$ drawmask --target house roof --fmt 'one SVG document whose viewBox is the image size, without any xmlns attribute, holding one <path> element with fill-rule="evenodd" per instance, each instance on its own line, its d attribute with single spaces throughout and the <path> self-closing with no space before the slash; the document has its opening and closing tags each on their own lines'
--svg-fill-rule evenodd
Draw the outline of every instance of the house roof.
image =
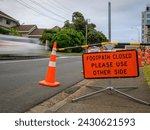
<svg viewBox="0 0 150 130">
<path fill-rule="evenodd" d="M 19 21 L 18 21 L 10 16 L 1 11 L 0 12 L 0 16 L 4 17 L 11 20 L 15 22 L 19 25 Z"/>
<path fill-rule="evenodd" d="M 35 25 L 22 25 L 14 27 L 14 28 L 20 32 L 26 32 L 30 31 L 33 27 L 38 27 Z"/>
<path fill-rule="evenodd" d="M 45 29 L 40 28 L 42 29 L 35 28 L 37 29 L 33 30 L 29 35 L 31 36 L 32 35 L 36 36 L 34 35 L 42 35 L 42 33 L 43 33 Z"/>
</svg>

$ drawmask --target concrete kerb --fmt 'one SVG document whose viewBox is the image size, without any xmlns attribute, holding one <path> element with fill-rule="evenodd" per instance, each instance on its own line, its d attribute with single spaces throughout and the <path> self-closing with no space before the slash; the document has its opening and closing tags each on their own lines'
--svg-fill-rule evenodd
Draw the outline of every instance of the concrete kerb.
<svg viewBox="0 0 150 130">
<path fill-rule="evenodd" d="M 66 104 L 72 101 L 72 99 L 77 97 L 81 95 L 83 91 L 84 92 L 86 88 L 86 85 L 88 85 L 92 83 L 93 81 L 94 80 L 89 80 L 85 79 L 80 82 L 67 89 L 63 91 L 51 98 L 32 108 L 25 113 L 44 113 L 48 112 L 49 113 L 53 113 L 55 112 Z"/>
</svg>

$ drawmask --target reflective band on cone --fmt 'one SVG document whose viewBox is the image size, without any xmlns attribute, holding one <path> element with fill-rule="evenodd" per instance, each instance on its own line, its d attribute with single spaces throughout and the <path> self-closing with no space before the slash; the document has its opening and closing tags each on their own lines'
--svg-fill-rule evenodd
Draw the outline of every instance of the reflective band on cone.
<svg viewBox="0 0 150 130">
<path fill-rule="evenodd" d="M 56 67 L 56 62 L 49 62 L 49 67 Z"/>
</svg>

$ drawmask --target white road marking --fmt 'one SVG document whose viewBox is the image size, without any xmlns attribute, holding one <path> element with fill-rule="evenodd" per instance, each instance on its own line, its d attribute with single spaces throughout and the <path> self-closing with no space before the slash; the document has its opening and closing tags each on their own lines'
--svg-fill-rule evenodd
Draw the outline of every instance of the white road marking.
<svg viewBox="0 0 150 130">
<path fill-rule="evenodd" d="M 49 58 L 42 58 L 40 59 L 35 59 L 23 60 L 19 60 L 15 61 L 17 60 L 13 61 L 15 60 L 11 61 L 0 61 L 0 64 L 4 64 L 13 63 L 19 63 L 24 62 L 37 61 L 48 60 L 49 62 Z M 59 56 L 61 57 L 57 57 L 57 59 L 61 59 L 70 58 L 77 58 L 82 56 Z"/>
<path fill-rule="evenodd" d="M 48 60 L 50 58 L 42 58 L 40 59 L 36 59 L 24 60 L 11 61 L 4 61 L 0 62 L 0 64 L 15 63 L 18 63 L 31 61 L 35 61 Z"/>
</svg>

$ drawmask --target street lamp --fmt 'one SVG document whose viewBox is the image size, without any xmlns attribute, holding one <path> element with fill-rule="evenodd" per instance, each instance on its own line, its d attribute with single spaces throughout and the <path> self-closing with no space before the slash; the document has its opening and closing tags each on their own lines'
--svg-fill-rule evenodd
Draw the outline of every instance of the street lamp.
<svg viewBox="0 0 150 130">
<path fill-rule="evenodd" d="M 86 46 L 87 44 L 87 22 L 86 25 L 86 32 L 85 36 L 86 40 Z"/>
<path fill-rule="evenodd" d="M 111 2 L 108 2 L 108 32 L 109 42 L 111 42 Z"/>
<path fill-rule="evenodd" d="M 87 39 L 88 27 L 88 22 L 90 22 L 90 19 L 86 19 L 86 26 L 85 24 L 86 32 L 85 36 L 86 40 L 86 46 L 88 43 L 87 44 Z"/>
</svg>

